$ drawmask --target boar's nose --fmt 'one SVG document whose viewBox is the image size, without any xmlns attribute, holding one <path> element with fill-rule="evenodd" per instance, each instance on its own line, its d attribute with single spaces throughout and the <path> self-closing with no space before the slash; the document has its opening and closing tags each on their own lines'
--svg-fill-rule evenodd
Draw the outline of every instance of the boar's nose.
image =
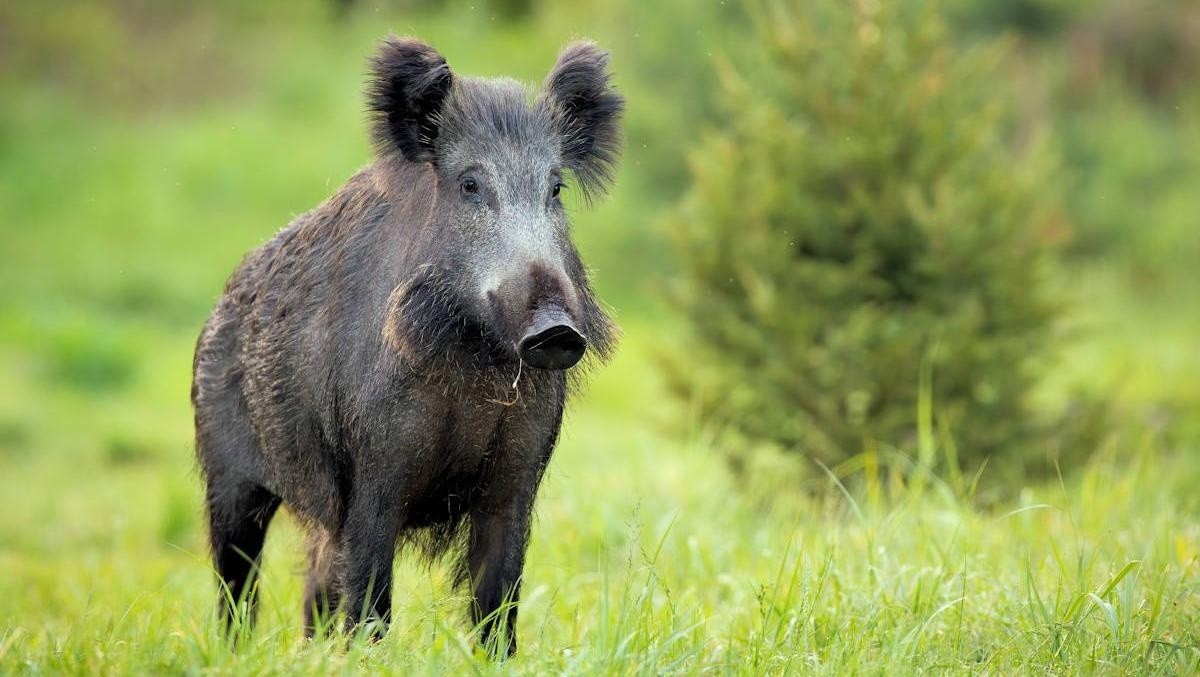
<svg viewBox="0 0 1200 677">
<path fill-rule="evenodd" d="M 565 370 L 575 365 L 584 355 L 587 343 L 568 314 L 559 307 L 550 307 L 536 310 L 532 319 L 517 346 L 520 357 L 532 367 L 551 370 Z"/>
</svg>

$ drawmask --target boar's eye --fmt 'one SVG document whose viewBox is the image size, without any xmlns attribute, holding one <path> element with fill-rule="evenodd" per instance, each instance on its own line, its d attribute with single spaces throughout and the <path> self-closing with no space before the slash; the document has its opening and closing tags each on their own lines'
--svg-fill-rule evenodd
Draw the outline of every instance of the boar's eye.
<svg viewBox="0 0 1200 677">
<path fill-rule="evenodd" d="M 460 181 L 460 188 L 463 194 L 467 196 L 473 196 L 478 194 L 479 190 L 479 185 L 476 179 L 472 177 L 463 177 Z"/>
<path fill-rule="evenodd" d="M 551 196 L 553 198 L 558 198 L 562 190 L 565 186 L 561 181 L 557 181 L 552 185 Z"/>
</svg>

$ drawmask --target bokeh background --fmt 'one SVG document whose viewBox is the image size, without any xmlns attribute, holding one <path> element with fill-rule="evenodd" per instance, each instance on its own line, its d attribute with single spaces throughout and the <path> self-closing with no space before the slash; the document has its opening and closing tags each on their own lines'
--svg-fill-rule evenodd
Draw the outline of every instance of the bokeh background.
<svg viewBox="0 0 1200 677">
<path fill-rule="evenodd" d="M 415 34 L 438 48 L 458 73 L 542 80 L 563 43 L 586 35 L 611 50 L 616 82 L 628 99 L 625 153 L 611 196 L 591 207 L 573 200 L 575 238 L 625 333 L 618 355 L 577 398 L 542 494 L 521 619 L 526 670 L 631 671 L 865 669 L 898 662 L 935 669 L 1197 669 L 1200 413 L 1200 6 L 1185 0 L 956 0 L 945 2 L 426 1 L 181 2 L 57 0 L 0 4 L 0 664 L 4 672 L 349 669 L 490 669 L 472 652 L 443 568 L 404 564 L 394 640 L 345 652 L 299 643 L 300 537 L 285 515 L 268 542 L 261 638 L 234 656 L 215 637 L 188 397 L 193 341 L 237 261 L 371 160 L 361 97 L 365 59 L 385 33 Z"/>
</svg>

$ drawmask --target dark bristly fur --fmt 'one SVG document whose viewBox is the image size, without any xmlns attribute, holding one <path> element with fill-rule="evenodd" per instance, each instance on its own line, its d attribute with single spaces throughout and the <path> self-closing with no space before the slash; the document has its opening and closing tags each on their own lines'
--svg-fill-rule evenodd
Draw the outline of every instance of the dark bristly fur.
<svg viewBox="0 0 1200 677">
<path fill-rule="evenodd" d="M 457 77 L 434 49 L 414 39 L 388 38 L 372 61 L 366 99 L 378 157 L 324 203 L 300 217 L 244 260 L 230 279 L 196 346 L 193 389 L 198 457 L 204 477 L 213 556 L 223 586 L 253 609 L 255 572 L 270 518 L 284 504 L 312 531 L 304 617 L 309 633 L 319 625 L 317 615 L 341 609 L 348 623 L 389 619 L 393 555 L 397 546 L 409 542 L 433 557 L 455 552 L 458 582 L 472 586 L 472 617 L 483 624 L 482 640 L 501 653 L 515 651 L 515 609 L 502 604 L 517 598 L 535 494 L 556 442 L 570 385 L 583 366 L 566 371 L 586 344 L 588 361 L 608 359 L 617 331 L 591 291 L 585 268 L 572 242 L 556 187 L 569 172 L 587 196 L 605 189 L 616 157 L 622 99 L 610 88 L 606 54 L 588 42 L 566 47 L 540 95 L 513 81 Z M 535 351 L 547 336 L 577 336 L 557 347 L 573 360 L 555 363 Z M 557 318 L 550 334 L 538 328 L 545 317 Z M 225 604 L 230 622 L 238 608 Z"/>
</svg>

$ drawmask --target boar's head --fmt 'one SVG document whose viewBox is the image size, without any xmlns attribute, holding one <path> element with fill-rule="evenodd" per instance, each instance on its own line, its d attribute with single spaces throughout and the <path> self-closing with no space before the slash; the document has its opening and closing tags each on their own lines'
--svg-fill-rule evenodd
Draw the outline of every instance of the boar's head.
<svg viewBox="0 0 1200 677">
<path fill-rule="evenodd" d="M 575 366 L 590 347 L 604 356 L 611 342 L 612 325 L 592 295 L 582 263 L 573 244 L 562 198 L 567 190 L 577 190 L 589 201 L 603 192 L 609 182 L 620 142 L 619 125 L 624 103 L 611 84 L 607 53 L 587 41 L 566 46 L 541 87 L 535 90 L 512 80 L 467 78 L 453 74 L 443 57 L 428 45 L 412 39 L 386 39 L 373 60 L 367 96 L 375 143 L 380 155 L 402 165 L 424 165 L 433 170 L 422 265 L 432 271 L 422 284 L 438 288 L 432 310 L 454 315 L 460 328 L 472 328 L 494 357 L 520 360 L 534 368 L 561 370 Z M 463 339 L 452 332 L 428 332 L 446 342 Z"/>
</svg>

